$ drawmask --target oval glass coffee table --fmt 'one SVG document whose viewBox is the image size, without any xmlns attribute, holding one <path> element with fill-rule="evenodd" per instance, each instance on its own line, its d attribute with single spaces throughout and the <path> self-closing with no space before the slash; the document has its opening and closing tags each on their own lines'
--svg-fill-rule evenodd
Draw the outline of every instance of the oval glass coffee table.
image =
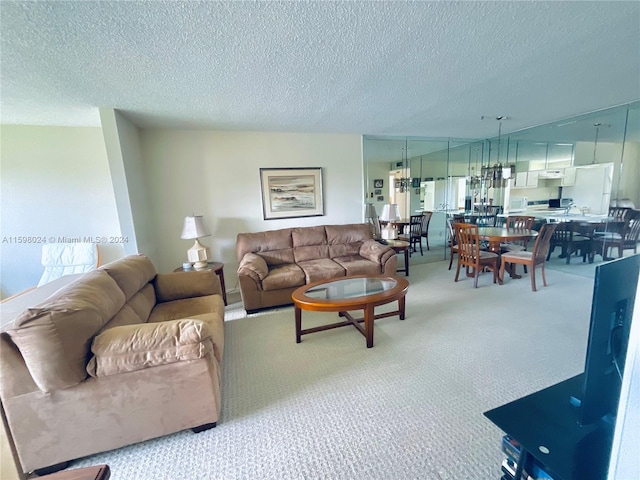
<svg viewBox="0 0 640 480">
<path fill-rule="evenodd" d="M 407 292 L 409 283 L 403 278 L 380 275 L 359 275 L 315 282 L 301 287 L 292 293 L 292 299 L 295 307 L 296 343 L 301 343 L 301 335 L 352 325 L 365 336 L 367 348 L 371 348 L 373 344 L 374 332 L 374 323 L 376 319 L 398 315 L 401 321 L 405 319 L 405 296 Z M 339 317 L 345 317 L 344 321 L 302 330 L 302 310 L 326 312 L 339 312 Z M 398 310 L 375 315 L 374 307 L 390 303 L 398 300 Z M 348 311 L 363 310 L 365 315 L 361 318 L 354 318 Z"/>
</svg>

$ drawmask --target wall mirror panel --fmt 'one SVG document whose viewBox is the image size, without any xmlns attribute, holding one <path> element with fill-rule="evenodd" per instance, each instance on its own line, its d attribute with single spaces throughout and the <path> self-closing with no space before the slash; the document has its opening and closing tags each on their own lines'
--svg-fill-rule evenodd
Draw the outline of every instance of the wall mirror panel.
<svg viewBox="0 0 640 480">
<path fill-rule="evenodd" d="M 509 132 L 508 118 L 502 121 L 499 136 L 487 139 L 439 138 L 399 136 L 363 136 L 363 147 L 365 204 L 372 203 L 379 215 L 386 203 L 396 203 L 403 218 L 422 211 L 433 211 L 428 234 L 430 251 L 411 255 L 411 263 L 438 261 L 448 257 L 448 232 L 446 219 L 454 215 L 465 215 L 465 221 L 484 223 L 500 222 L 510 209 L 547 208 L 549 199 L 574 195 L 580 207 L 597 213 L 624 198 L 640 209 L 640 102 L 624 105 L 516 132 Z M 574 185 L 577 170 L 600 165 L 613 164 L 609 186 L 603 191 L 601 206 L 590 197 L 581 197 L 581 189 Z"/>
</svg>

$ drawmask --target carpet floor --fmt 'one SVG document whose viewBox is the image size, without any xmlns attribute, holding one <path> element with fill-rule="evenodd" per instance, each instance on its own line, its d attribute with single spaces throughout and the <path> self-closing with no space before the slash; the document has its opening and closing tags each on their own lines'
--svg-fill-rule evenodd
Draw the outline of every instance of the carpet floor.
<svg viewBox="0 0 640 480">
<path fill-rule="evenodd" d="M 477 290 L 472 287 L 472 278 L 453 283 L 455 270 L 447 271 L 448 261 L 412 265 L 405 320 L 391 317 L 376 321 L 374 348 L 366 349 L 364 337 L 351 326 L 308 335 L 296 345 L 292 306 L 246 316 L 238 303 L 227 308 L 222 415 L 217 428 L 198 434 L 182 432 L 75 461 L 71 468 L 106 463 L 112 468 L 112 480 L 191 479 L 479 479 L 500 478 L 502 432 L 481 414 L 485 411 L 580 373 L 584 365 L 593 279 L 560 271 L 547 271 L 548 287 L 531 292 L 529 279 L 507 280 L 503 286 L 491 284 L 491 274 L 481 274 Z M 335 321 L 336 315 L 303 311 L 303 328 Z"/>
</svg>

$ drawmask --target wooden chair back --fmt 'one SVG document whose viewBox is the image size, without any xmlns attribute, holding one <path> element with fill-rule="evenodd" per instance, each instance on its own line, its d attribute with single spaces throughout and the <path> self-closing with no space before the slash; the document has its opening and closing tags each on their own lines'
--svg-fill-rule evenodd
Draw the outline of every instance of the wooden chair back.
<svg viewBox="0 0 640 480">
<path fill-rule="evenodd" d="M 430 250 L 429 242 L 428 237 L 428 232 L 430 221 L 432 217 L 433 213 L 432 211 L 425 211 L 424 213 L 423 211 L 422 222 L 422 231 L 421 235 L 425 238 L 426 242 L 427 250 Z"/>
<path fill-rule="evenodd" d="M 548 223 L 543 225 L 535 241 L 532 252 L 532 266 L 542 264 L 546 261 L 547 255 L 549 251 L 551 240 L 558 226 L 557 222 L 552 224 Z"/>
<path fill-rule="evenodd" d="M 628 207 L 609 207 L 609 216 L 614 218 L 615 221 L 627 221 L 629 216 L 633 209 Z"/>
<path fill-rule="evenodd" d="M 635 254 L 637 248 L 637 244 L 640 239 L 640 211 L 634 217 L 630 219 L 628 224 L 626 233 L 624 237 L 624 241 L 623 246 L 624 249 L 633 249 Z"/>
<path fill-rule="evenodd" d="M 454 225 L 458 247 L 459 262 L 464 266 L 479 268 L 479 261 L 480 243 L 478 226 L 473 224 L 464 224 L 458 223 Z"/>
<path fill-rule="evenodd" d="M 531 216 L 508 216 L 505 224 L 506 228 L 523 229 L 531 230 L 535 221 L 535 217 Z"/>
<path fill-rule="evenodd" d="M 413 239 L 418 238 L 420 239 L 422 235 L 422 221 L 423 215 L 419 214 L 420 215 L 410 215 L 410 238 Z"/>
<path fill-rule="evenodd" d="M 499 260 L 499 256 L 494 253 L 481 251 L 478 226 L 474 224 L 457 223 L 453 225 L 458 244 L 458 262 L 455 280 L 457 283 L 461 267 L 465 267 L 467 272 L 473 270 L 474 284 L 474 288 L 477 288 L 478 276 L 483 266 L 487 266 L 491 268 L 493 272 L 493 282 L 496 283 L 498 276 Z"/>
<path fill-rule="evenodd" d="M 433 212 L 429 211 L 425 211 L 423 215 L 421 220 L 422 222 L 422 236 L 427 237 L 429 224 L 433 214 Z"/>
</svg>

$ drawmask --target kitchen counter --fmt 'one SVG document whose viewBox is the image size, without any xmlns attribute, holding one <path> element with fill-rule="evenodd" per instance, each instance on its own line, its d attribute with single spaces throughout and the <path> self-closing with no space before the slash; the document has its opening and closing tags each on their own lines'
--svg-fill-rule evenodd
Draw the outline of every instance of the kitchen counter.
<svg viewBox="0 0 640 480">
<path fill-rule="evenodd" d="M 565 213 L 565 209 L 529 209 L 522 212 L 513 212 L 498 215 L 501 217 L 507 217 L 511 215 L 533 216 L 539 219 L 543 219 L 555 223 L 570 221 L 593 223 L 607 222 L 613 220 L 613 218 L 605 214 L 597 214 Z"/>
</svg>

